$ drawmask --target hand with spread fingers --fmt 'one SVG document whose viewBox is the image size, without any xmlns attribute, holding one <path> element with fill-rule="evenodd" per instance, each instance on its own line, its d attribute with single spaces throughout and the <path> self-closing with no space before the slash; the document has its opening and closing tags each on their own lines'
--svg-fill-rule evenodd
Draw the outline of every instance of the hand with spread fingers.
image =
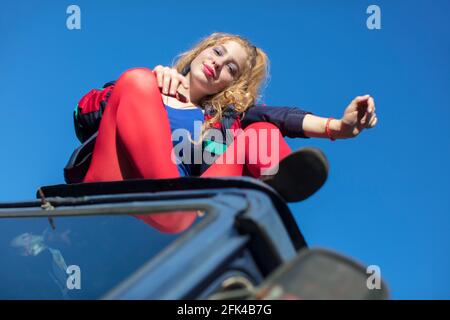
<svg viewBox="0 0 450 320">
<path fill-rule="evenodd" d="M 189 89 L 189 82 L 187 78 L 181 74 L 174 68 L 166 67 L 158 65 L 153 70 L 157 77 L 157 82 L 162 94 L 168 96 L 176 98 L 180 101 L 185 103 L 190 102 L 186 95 L 179 91 L 184 92 Z M 186 90 L 182 90 L 183 87 Z"/>
<path fill-rule="evenodd" d="M 345 110 L 342 119 L 340 120 L 341 124 L 340 125 L 339 136 L 342 138 L 349 138 L 358 136 L 364 129 L 374 128 L 378 121 L 377 116 L 375 112 L 375 103 L 373 98 L 369 95 L 365 95 L 363 96 L 359 96 L 354 99 Z"/>
</svg>

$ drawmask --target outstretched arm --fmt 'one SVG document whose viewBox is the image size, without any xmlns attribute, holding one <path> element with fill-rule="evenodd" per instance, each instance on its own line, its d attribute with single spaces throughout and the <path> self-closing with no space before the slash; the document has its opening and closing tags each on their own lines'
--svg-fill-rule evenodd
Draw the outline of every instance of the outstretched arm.
<svg viewBox="0 0 450 320">
<path fill-rule="evenodd" d="M 303 131 L 303 122 L 306 115 L 310 114 L 312 113 L 296 107 L 289 107 L 281 106 L 277 107 L 273 106 L 254 106 L 247 109 L 241 117 L 241 123 L 243 128 L 245 128 L 249 125 L 256 122 L 268 122 L 273 124 L 278 127 L 282 136 L 286 136 L 292 138 L 308 138 Z"/>
<path fill-rule="evenodd" d="M 305 135 L 309 137 L 329 138 L 329 133 L 335 139 L 343 139 L 356 137 L 366 128 L 373 128 L 376 124 L 378 120 L 375 111 L 375 106 L 374 99 L 368 95 L 356 97 L 345 110 L 342 119 L 334 119 L 329 122 L 329 132 L 327 134 L 326 125 L 329 118 L 320 117 L 309 114 L 305 115 L 302 125 Z"/>
</svg>

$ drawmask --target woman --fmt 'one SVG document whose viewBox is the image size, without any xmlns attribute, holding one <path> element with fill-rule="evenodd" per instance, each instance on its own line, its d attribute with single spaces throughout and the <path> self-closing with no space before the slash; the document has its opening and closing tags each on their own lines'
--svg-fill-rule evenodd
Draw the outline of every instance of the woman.
<svg viewBox="0 0 450 320">
<path fill-rule="evenodd" d="M 365 128 L 374 127 L 377 121 L 373 99 L 369 95 L 355 98 L 345 111 L 342 119 L 321 118 L 295 108 L 252 107 L 257 99 L 259 89 L 266 75 L 267 57 L 261 49 L 255 47 L 242 37 L 220 33 L 215 33 L 206 38 L 193 48 L 182 55 L 172 70 L 159 66 L 153 71 L 143 68 L 127 70 L 115 83 L 107 85 L 103 91 L 91 91 L 80 101 L 76 115 L 97 113 L 99 104 L 103 101 L 102 115 L 91 163 L 83 182 L 106 181 L 142 178 L 162 179 L 178 177 L 182 175 L 198 175 L 206 177 L 249 175 L 258 178 L 266 171 L 274 175 L 273 168 L 278 166 L 278 162 L 291 159 L 302 162 L 302 153 L 292 153 L 282 136 L 325 137 L 332 139 L 355 137 Z M 245 127 L 243 131 L 229 130 L 232 136 L 221 150 L 214 148 L 215 160 L 210 166 L 203 161 L 198 171 L 194 172 L 195 166 L 187 165 L 173 157 L 175 143 L 170 133 L 179 128 L 187 129 L 191 136 L 195 136 L 193 121 L 203 121 L 200 138 L 203 149 L 211 129 L 239 129 Z M 138 217 L 165 232 L 178 232 L 186 229 L 195 219 L 194 213 L 142 216 Z M 249 136 L 255 137 L 253 141 L 245 141 Z M 263 156 L 268 154 L 271 161 L 266 161 Z M 320 155 L 316 153 L 316 159 L 320 159 Z"/>
</svg>

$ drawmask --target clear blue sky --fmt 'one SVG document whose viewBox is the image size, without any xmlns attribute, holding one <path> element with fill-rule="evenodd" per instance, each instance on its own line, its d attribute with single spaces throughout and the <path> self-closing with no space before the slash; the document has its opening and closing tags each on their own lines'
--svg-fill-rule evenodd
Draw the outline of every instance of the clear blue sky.
<svg viewBox="0 0 450 320">
<path fill-rule="evenodd" d="M 157 64 L 170 64 L 176 55 L 213 31 L 223 31 L 244 35 L 267 52 L 271 60 L 271 79 L 264 93 L 264 102 L 269 105 L 296 105 L 319 115 L 339 118 L 354 96 L 369 93 L 375 97 L 379 122 L 376 128 L 363 132 L 357 139 L 332 142 L 320 139 L 289 139 L 293 149 L 308 145 L 322 148 L 329 158 L 331 170 L 328 182 L 314 197 L 290 207 L 310 245 L 334 249 L 368 265 L 378 265 L 395 298 L 450 299 L 450 208 L 449 204 L 450 70 L 449 62 L 450 52 L 449 1 L 234 1 L 75 1 L 81 7 L 81 30 L 67 30 L 66 24 L 68 1 L 7 1 L 2 2 L 0 13 L 0 131 L 2 138 L 0 165 L 0 202 L 33 199 L 38 186 L 63 183 L 63 168 L 72 151 L 78 144 L 73 130 L 72 111 L 80 97 L 89 90 L 117 77 L 128 68 L 138 66 L 153 67 Z M 381 30 L 368 30 L 366 9 L 372 3 L 381 7 Z"/>
</svg>

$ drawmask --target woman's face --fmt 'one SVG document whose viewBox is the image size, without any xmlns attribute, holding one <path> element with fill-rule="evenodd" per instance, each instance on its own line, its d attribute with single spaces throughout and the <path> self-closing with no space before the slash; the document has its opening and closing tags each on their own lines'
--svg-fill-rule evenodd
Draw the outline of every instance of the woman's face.
<svg viewBox="0 0 450 320">
<path fill-rule="evenodd" d="M 247 57 L 247 53 L 242 45 L 235 41 L 230 40 L 222 44 L 217 44 L 204 50 L 191 62 L 190 77 L 190 89 L 198 91 L 197 95 L 202 96 L 212 95 L 222 91 L 228 87 L 233 81 L 239 78 L 245 67 Z"/>
</svg>

